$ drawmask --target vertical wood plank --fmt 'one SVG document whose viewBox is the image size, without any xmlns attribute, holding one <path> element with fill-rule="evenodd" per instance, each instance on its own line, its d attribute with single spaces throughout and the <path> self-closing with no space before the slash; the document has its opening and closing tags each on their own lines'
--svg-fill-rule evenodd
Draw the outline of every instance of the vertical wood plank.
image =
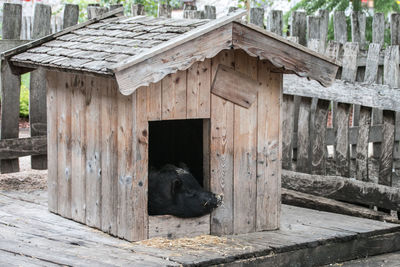
<svg viewBox="0 0 400 267">
<path fill-rule="evenodd" d="M 87 137 L 86 162 L 86 224 L 97 228 L 101 228 L 101 184 L 102 180 L 101 159 L 101 127 L 102 123 L 100 119 L 101 105 L 101 90 L 105 89 L 104 86 L 105 81 L 104 78 L 92 77 L 88 76 L 86 82 L 86 130 Z"/>
<path fill-rule="evenodd" d="M 382 140 L 383 138 L 382 147 L 380 161 L 379 174 L 378 183 L 383 185 L 392 186 L 392 178 L 393 156 L 394 143 L 395 125 L 395 113 L 392 111 L 383 110 L 383 119 Z"/>
<path fill-rule="evenodd" d="M 363 181 L 371 181 L 368 177 L 368 145 L 369 135 L 371 120 L 371 114 L 372 108 L 362 106 L 360 110 L 360 115 L 358 131 L 358 136 L 356 150 L 356 179 Z"/>
<path fill-rule="evenodd" d="M 46 98 L 45 70 L 40 68 L 31 72 L 30 79 L 29 111 L 30 131 L 30 136 L 39 136 L 44 134 L 46 130 L 46 125 L 47 121 L 46 116 Z M 35 5 L 34 15 L 32 35 L 32 39 L 37 39 L 45 36 L 51 33 L 51 8 L 49 5 L 39 4 Z M 47 169 L 47 155 L 40 155 L 38 156 L 31 156 L 31 165 L 32 169 Z"/>
<path fill-rule="evenodd" d="M 326 175 L 326 160 L 327 154 L 326 141 L 325 143 L 326 137 L 326 133 L 328 114 L 330 101 L 319 99 L 318 100 L 316 108 L 314 121 L 313 128 L 313 134 L 311 138 L 311 154 L 312 158 L 311 165 L 311 173 L 315 174 Z"/>
<path fill-rule="evenodd" d="M 86 97 L 85 93 L 86 89 L 86 78 L 82 75 L 71 75 L 70 73 L 72 86 L 71 106 L 71 184 L 71 218 L 84 224 L 86 221 L 86 174 L 86 110 L 86 105 L 85 101 Z M 49 155 L 49 162 L 50 164 L 51 155 Z M 51 123 L 49 120 L 48 127 Z"/>
<path fill-rule="evenodd" d="M 223 205 L 211 213 L 211 234 L 221 235 L 228 234 L 233 234 L 233 146 L 234 104 L 215 95 L 211 94 L 211 103 L 210 156 L 210 190 L 215 193 L 224 195 Z M 223 64 L 232 67 L 234 66 L 234 54 L 233 50 L 225 50 L 220 52 L 217 56 L 212 59 L 211 66 L 211 72 L 212 78 L 214 78 L 218 65 Z"/>
<path fill-rule="evenodd" d="M 235 105 L 234 110 L 234 116 L 235 120 L 234 129 L 234 233 L 246 233 L 255 231 L 256 203 L 256 159 L 257 133 L 257 103 L 253 103 L 251 107 L 248 109 Z M 249 56 L 242 50 L 235 50 L 235 70 L 243 73 L 254 79 L 257 79 L 257 59 Z"/>
<path fill-rule="evenodd" d="M 210 191 L 210 156 L 211 150 L 210 152 L 211 138 L 210 134 L 211 132 L 211 124 L 210 120 L 204 118 L 203 123 L 203 188 L 206 190 Z"/>
<path fill-rule="evenodd" d="M 264 28 L 264 8 L 257 7 L 254 7 L 250 8 L 249 18 L 249 22 L 252 24 L 253 24 L 262 28 Z"/>
<path fill-rule="evenodd" d="M 351 24 L 352 38 L 352 42 L 356 42 L 359 43 L 360 47 L 364 49 L 365 41 L 365 36 L 366 18 L 366 14 L 361 11 L 353 11 L 351 14 Z"/>
<path fill-rule="evenodd" d="M 64 29 L 77 24 L 78 23 L 79 15 L 79 5 L 73 4 L 66 4 L 64 5 L 63 22 L 63 29 Z"/>
<path fill-rule="evenodd" d="M 366 69 L 364 78 L 364 82 L 369 84 L 376 83 L 377 83 L 378 75 L 379 58 L 379 54 L 381 47 L 381 45 L 376 43 L 370 43 L 367 56 Z"/>
<path fill-rule="evenodd" d="M 306 46 L 307 44 L 306 33 L 307 25 L 306 27 L 307 22 L 306 13 L 301 11 L 293 11 L 291 15 L 291 28 L 290 30 L 291 36 L 300 38 L 299 39 L 299 44 Z"/>
<path fill-rule="evenodd" d="M 148 186 L 148 138 L 149 134 L 147 117 L 146 114 L 147 106 L 148 88 L 142 87 L 137 90 L 136 103 L 133 103 L 136 108 L 134 120 L 136 124 L 133 131 L 136 136 L 136 140 L 134 140 L 133 148 L 134 158 L 136 164 L 135 169 L 136 174 L 133 179 L 131 196 L 129 196 L 131 203 L 129 208 L 133 209 L 132 216 L 132 223 L 130 226 L 132 232 L 130 240 L 135 241 L 149 238 L 148 237 L 148 208 L 147 204 L 148 202 L 147 198 Z"/>
<path fill-rule="evenodd" d="M 281 10 L 271 10 L 268 15 L 268 17 L 267 30 L 274 33 L 279 35 L 282 36 L 283 22 L 283 18 L 282 20 L 283 15 Z"/>
<path fill-rule="evenodd" d="M 334 30 L 334 40 L 342 44 L 345 44 L 347 41 L 347 27 L 346 16 L 344 11 L 335 11 L 334 14 L 333 18 Z"/>
<path fill-rule="evenodd" d="M 393 88 L 399 88 L 400 86 L 400 68 L 399 66 L 400 62 L 399 49 L 399 45 L 394 45 L 387 47 L 385 51 L 384 64 L 384 84 L 386 84 Z"/>
<path fill-rule="evenodd" d="M 147 89 L 148 91 L 149 97 L 147 97 L 147 108 L 148 120 L 150 121 L 157 120 L 161 120 L 161 108 L 162 102 L 161 95 L 162 91 L 161 86 L 161 81 L 156 83 L 151 83 Z"/>
<path fill-rule="evenodd" d="M 351 43 L 349 42 L 344 44 L 344 51 L 342 67 L 342 75 L 341 79 L 345 81 L 351 82 L 355 82 L 357 73 L 357 60 L 359 49 L 359 44 L 357 43 Z"/>
<path fill-rule="evenodd" d="M 177 119 L 186 119 L 186 86 L 187 84 L 186 79 L 187 75 L 187 71 L 179 71 L 176 73 L 167 75 L 162 81 L 162 120 Z"/>
<path fill-rule="evenodd" d="M 392 13 L 391 16 L 390 21 L 391 45 L 400 45 L 400 13 Z"/>
<path fill-rule="evenodd" d="M 337 175 L 345 177 L 349 177 L 349 133 L 349 124 L 350 104 L 338 103 L 337 106 L 336 111 L 334 115 L 336 124 L 334 127 L 335 135 L 336 135 L 335 142 L 335 163 L 336 171 Z"/>
<path fill-rule="evenodd" d="M 384 44 L 385 23 L 384 13 L 375 12 L 373 16 L 372 31 L 372 43 L 378 44 L 382 47 Z"/>
<path fill-rule="evenodd" d="M 117 132 L 118 174 L 118 184 L 117 193 L 118 197 L 117 214 L 117 231 L 118 237 L 128 239 L 131 237 L 129 228 L 132 223 L 132 213 L 133 213 L 128 204 L 132 186 L 133 177 L 135 173 L 134 166 L 135 160 L 133 148 L 133 135 L 134 131 L 133 126 L 133 117 L 136 107 L 136 92 L 129 96 L 125 96 L 118 92 L 117 95 L 118 128 Z"/>
<path fill-rule="evenodd" d="M 320 16 L 320 37 L 321 43 L 323 46 L 324 49 L 326 46 L 327 37 L 328 33 L 329 21 L 329 11 L 325 9 L 321 9 L 319 10 L 318 11 L 318 16 Z"/>
<path fill-rule="evenodd" d="M 68 74 L 60 73 L 58 77 L 61 81 L 60 85 L 57 89 L 58 121 L 58 136 L 57 140 L 58 146 L 58 151 L 57 155 L 58 163 L 58 213 L 67 218 L 71 218 L 71 145 L 71 81 L 69 78 Z"/>
<path fill-rule="evenodd" d="M 117 234 L 117 193 L 117 183 L 118 179 L 117 168 L 118 161 L 117 156 L 117 117 L 118 107 L 117 98 L 118 86 L 113 79 L 104 80 L 104 87 L 101 91 L 101 105 L 100 115 L 101 127 L 101 173 L 102 177 L 101 186 L 101 193 L 102 197 L 101 204 L 101 229 L 106 232 L 115 235 Z"/>
<path fill-rule="evenodd" d="M 20 39 L 20 35 L 22 23 L 22 5 L 20 4 L 6 3 L 3 4 L 3 8 L 2 33 L 2 39 Z"/>
<path fill-rule="evenodd" d="M 57 99 L 57 90 L 59 82 L 58 75 L 57 77 L 58 72 L 54 72 L 48 71 L 46 77 L 47 87 L 47 114 L 48 122 L 47 131 L 47 135 L 48 171 L 48 176 L 47 180 L 48 190 L 48 208 L 51 212 L 58 213 L 58 196 L 57 198 L 58 190 L 58 163 L 57 159 L 58 151 L 58 144 L 57 140 L 58 132 L 57 126 L 58 116 L 57 108 L 58 110 Z"/>
<path fill-rule="evenodd" d="M 258 61 L 258 80 L 260 83 L 260 88 L 258 93 L 257 114 L 257 186 L 256 190 L 257 194 L 256 203 L 256 231 L 271 230 L 279 228 L 280 202 L 280 182 L 279 171 L 281 166 L 280 125 L 281 93 L 282 74 L 270 73 L 270 64 L 266 61 Z"/>
<path fill-rule="evenodd" d="M 196 62 L 188 69 L 187 74 L 187 118 L 210 118 L 210 93 L 211 81 L 210 77 L 211 73 L 211 59 L 207 59 L 202 62 Z"/>
<path fill-rule="evenodd" d="M 292 142 L 294 127 L 294 97 L 291 95 L 283 95 L 282 108 L 282 166 L 284 169 L 291 170 L 292 168 L 292 155 L 293 149 Z"/>
<path fill-rule="evenodd" d="M 297 134 L 298 138 L 297 147 L 297 160 L 296 171 L 305 173 L 309 173 L 311 169 L 310 168 L 311 157 L 310 150 L 310 129 L 311 107 L 311 103 L 312 99 L 307 97 L 302 97 L 301 100 L 299 109 L 298 128 Z"/>
</svg>

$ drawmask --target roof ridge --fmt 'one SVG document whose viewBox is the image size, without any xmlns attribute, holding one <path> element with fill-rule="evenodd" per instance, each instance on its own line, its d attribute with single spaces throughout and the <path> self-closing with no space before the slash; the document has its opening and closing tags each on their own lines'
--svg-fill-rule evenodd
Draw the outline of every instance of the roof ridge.
<svg viewBox="0 0 400 267">
<path fill-rule="evenodd" d="M 43 37 L 32 41 L 26 44 L 18 46 L 9 50 L 5 51 L 1 54 L 1 59 L 4 60 L 10 57 L 15 55 L 26 51 L 31 48 L 33 48 L 58 37 L 69 33 L 76 30 L 87 26 L 97 22 L 101 20 L 109 18 L 123 12 L 124 8 L 120 7 L 96 17 L 82 23 L 74 25 L 63 30 Z"/>
</svg>

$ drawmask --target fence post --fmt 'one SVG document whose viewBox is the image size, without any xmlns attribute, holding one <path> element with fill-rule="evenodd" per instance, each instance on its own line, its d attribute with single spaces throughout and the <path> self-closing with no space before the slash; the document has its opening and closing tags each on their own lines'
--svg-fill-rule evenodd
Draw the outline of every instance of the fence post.
<svg viewBox="0 0 400 267">
<path fill-rule="evenodd" d="M 46 115 L 46 70 L 40 68 L 31 72 L 30 83 L 30 97 L 29 108 L 30 132 L 31 136 L 37 136 L 46 135 L 47 124 Z M 45 36 L 51 33 L 51 8 L 49 5 L 39 4 L 35 5 L 32 37 L 34 40 Z M 31 169 L 47 169 L 47 155 L 31 156 Z"/>
<path fill-rule="evenodd" d="M 360 11 L 356 11 L 358 12 L 352 12 L 351 17 L 351 22 L 352 38 L 352 42 L 357 42 L 360 44 L 361 48 L 364 48 L 365 44 L 365 35 L 366 19 L 366 14 Z"/>
<path fill-rule="evenodd" d="M 143 15 L 145 14 L 144 5 L 142 4 L 132 4 L 131 8 L 132 16 L 138 16 Z"/>
<path fill-rule="evenodd" d="M 307 22 L 306 13 L 304 12 L 294 11 L 296 12 L 292 12 L 291 19 L 291 28 L 290 30 L 291 36 L 300 38 L 299 39 L 299 44 L 305 46 L 307 45 L 306 34 L 306 27 Z"/>
<path fill-rule="evenodd" d="M 328 32 L 329 22 L 329 11 L 324 9 L 320 9 L 318 12 L 318 14 L 320 18 L 320 39 L 323 46 L 324 51 L 322 52 L 325 52 L 326 45 Z"/>
<path fill-rule="evenodd" d="M 107 12 L 108 12 L 108 8 L 104 7 L 101 7 L 97 5 L 91 5 L 87 7 L 87 12 L 88 20 L 92 19 L 101 15 Z"/>
<path fill-rule="evenodd" d="M 262 28 L 264 28 L 264 9 L 262 8 L 251 8 L 250 11 L 250 23 L 251 23 L 258 26 Z"/>
<path fill-rule="evenodd" d="M 74 4 L 66 4 L 64 8 L 63 21 L 63 29 L 77 24 L 78 23 L 79 15 L 79 6 Z"/>
<path fill-rule="evenodd" d="M 268 31 L 270 31 L 279 35 L 282 36 L 283 32 L 282 33 L 283 24 L 282 15 L 282 11 L 278 10 L 271 10 L 268 15 L 267 22 L 267 27 Z"/>
<path fill-rule="evenodd" d="M 384 44 L 384 37 L 385 25 L 385 21 L 384 14 L 382 13 L 374 13 L 373 19 L 372 30 L 372 43 L 377 43 L 381 45 L 382 48 Z"/>
<path fill-rule="evenodd" d="M 216 19 L 216 7 L 214 6 L 209 5 L 205 5 L 204 8 L 204 13 L 205 19 Z"/>
<path fill-rule="evenodd" d="M 1 61 L 1 116 L 2 114 L 0 137 L 1 139 L 18 138 L 19 132 L 19 115 L 20 81 L 20 76 L 13 74 L 7 60 Z M 19 39 L 22 22 L 22 6 L 19 4 L 4 3 L 3 10 L 3 39 Z M 18 159 L 2 160 L 0 162 L 0 172 L 2 173 L 19 172 L 19 160 Z"/>
<path fill-rule="evenodd" d="M 391 34 L 391 44 L 394 45 L 400 45 L 400 32 L 399 34 L 400 28 L 400 13 L 392 13 L 391 16 L 390 26 Z"/>
<path fill-rule="evenodd" d="M 345 44 L 347 41 L 347 26 L 346 17 L 344 11 L 335 11 L 333 20 L 334 26 L 334 40 L 342 44 Z"/>
<path fill-rule="evenodd" d="M 158 17 L 172 18 L 171 17 L 172 9 L 170 5 L 169 4 L 165 4 L 159 3 L 158 6 Z"/>
</svg>

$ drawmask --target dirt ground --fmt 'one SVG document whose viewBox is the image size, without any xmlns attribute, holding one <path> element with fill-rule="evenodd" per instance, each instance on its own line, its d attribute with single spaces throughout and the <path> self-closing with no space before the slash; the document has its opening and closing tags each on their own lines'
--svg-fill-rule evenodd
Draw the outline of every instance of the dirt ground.
<svg viewBox="0 0 400 267">
<path fill-rule="evenodd" d="M 26 191 L 44 190 L 47 189 L 47 170 L 32 170 L 30 162 L 30 156 L 19 158 L 20 172 L 16 173 L 0 174 L 0 190 L 9 191 L 15 190 Z M 29 128 L 20 128 L 20 138 L 29 137 Z"/>
</svg>

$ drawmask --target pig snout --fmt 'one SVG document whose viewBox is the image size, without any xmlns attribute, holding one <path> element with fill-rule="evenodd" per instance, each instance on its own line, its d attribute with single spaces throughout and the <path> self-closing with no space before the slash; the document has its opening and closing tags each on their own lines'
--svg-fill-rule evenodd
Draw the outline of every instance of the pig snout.
<svg viewBox="0 0 400 267">
<path fill-rule="evenodd" d="M 212 209 L 214 209 L 222 205 L 223 201 L 223 195 L 213 194 L 212 194 L 211 198 L 207 200 L 204 204 L 204 206 L 208 207 Z"/>
</svg>

